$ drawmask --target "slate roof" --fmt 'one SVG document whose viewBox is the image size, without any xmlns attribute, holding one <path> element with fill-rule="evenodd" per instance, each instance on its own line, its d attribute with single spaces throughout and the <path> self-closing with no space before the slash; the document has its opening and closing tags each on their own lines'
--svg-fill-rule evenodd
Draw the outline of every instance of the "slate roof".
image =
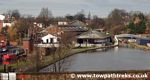
<svg viewBox="0 0 150 80">
<path fill-rule="evenodd" d="M 48 27 L 42 31 L 41 32 L 41 37 L 45 36 L 49 34 L 51 34 L 55 36 L 60 36 L 63 32 L 63 30 L 59 27 L 55 25 L 52 25 Z"/>
<path fill-rule="evenodd" d="M 67 27 L 59 27 L 64 31 L 87 31 L 87 28 L 85 27 L 73 26 L 69 26 Z"/>
<path fill-rule="evenodd" d="M 80 21 L 76 20 L 70 23 L 71 27 L 72 26 L 85 27 L 86 27 L 85 23 L 84 23 Z"/>
<path fill-rule="evenodd" d="M 116 36 L 119 37 L 133 37 L 138 38 L 139 36 L 140 35 L 128 34 L 120 34 Z"/>
<path fill-rule="evenodd" d="M 71 22 L 67 25 L 65 26 L 58 26 L 64 31 L 70 31 L 79 32 L 83 32 L 84 30 L 84 32 L 88 30 L 88 29 L 84 23 L 80 21 L 76 20 Z"/>
<path fill-rule="evenodd" d="M 94 31 L 87 31 L 89 32 L 85 32 L 78 36 L 76 37 L 79 39 L 90 39 L 88 38 L 92 39 L 90 38 L 95 39 L 103 39 L 111 36 L 109 35 L 108 35 L 102 32 Z"/>
</svg>

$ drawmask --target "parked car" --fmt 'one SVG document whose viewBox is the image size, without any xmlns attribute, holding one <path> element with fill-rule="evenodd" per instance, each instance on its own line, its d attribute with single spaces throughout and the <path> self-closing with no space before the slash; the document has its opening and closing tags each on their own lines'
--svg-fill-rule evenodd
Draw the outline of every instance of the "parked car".
<svg viewBox="0 0 150 80">
<path fill-rule="evenodd" d="M 9 52 L 10 54 L 14 54 L 18 56 L 24 54 L 25 52 L 23 48 L 11 48 L 13 49 L 9 49 Z"/>
<path fill-rule="evenodd" d="M 4 54 L 3 56 L 3 60 L 13 60 L 17 58 L 18 57 L 14 54 Z"/>
</svg>

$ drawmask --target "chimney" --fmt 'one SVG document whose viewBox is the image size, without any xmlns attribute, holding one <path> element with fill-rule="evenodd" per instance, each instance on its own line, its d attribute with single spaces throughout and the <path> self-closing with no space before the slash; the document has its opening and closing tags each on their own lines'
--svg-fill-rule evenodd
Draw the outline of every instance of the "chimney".
<svg viewBox="0 0 150 80">
<path fill-rule="evenodd" d="M 32 40 L 29 38 L 24 38 L 23 41 L 23 47 L 27 54 L 28 53 L 29 53 L 33 51 L 33 47 Z"/>
</svg>

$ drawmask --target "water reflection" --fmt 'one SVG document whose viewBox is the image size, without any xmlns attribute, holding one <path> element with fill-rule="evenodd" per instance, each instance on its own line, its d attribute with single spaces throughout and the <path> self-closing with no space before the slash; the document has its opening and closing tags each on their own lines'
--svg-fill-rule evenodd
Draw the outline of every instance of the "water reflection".
<svg viewBox="0 0 150 80">
<path fill-rule="evenodd" d="M 117 52 L 119 48 L 117 45 L 115 48 L 114 46 L 114 51 Z"/>
</svg>

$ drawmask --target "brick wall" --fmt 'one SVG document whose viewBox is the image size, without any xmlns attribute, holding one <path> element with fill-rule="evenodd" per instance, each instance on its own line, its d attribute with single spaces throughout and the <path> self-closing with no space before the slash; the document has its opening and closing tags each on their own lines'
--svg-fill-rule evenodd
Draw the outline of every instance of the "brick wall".
<svg viewBox="0 0 150 80">
<path fill-rule="evenodd" d="M 30 39 L 28 38 L 24 39 L 23 40 L 23 47 L 27 52 L 31 52 L 33 49 L 32 43 Z"/>
<path fill-rule="evenodd" d="M 3 26 L 3 22 L 4 21 L 0 20 L 0 32 Z"/>
</svg>

